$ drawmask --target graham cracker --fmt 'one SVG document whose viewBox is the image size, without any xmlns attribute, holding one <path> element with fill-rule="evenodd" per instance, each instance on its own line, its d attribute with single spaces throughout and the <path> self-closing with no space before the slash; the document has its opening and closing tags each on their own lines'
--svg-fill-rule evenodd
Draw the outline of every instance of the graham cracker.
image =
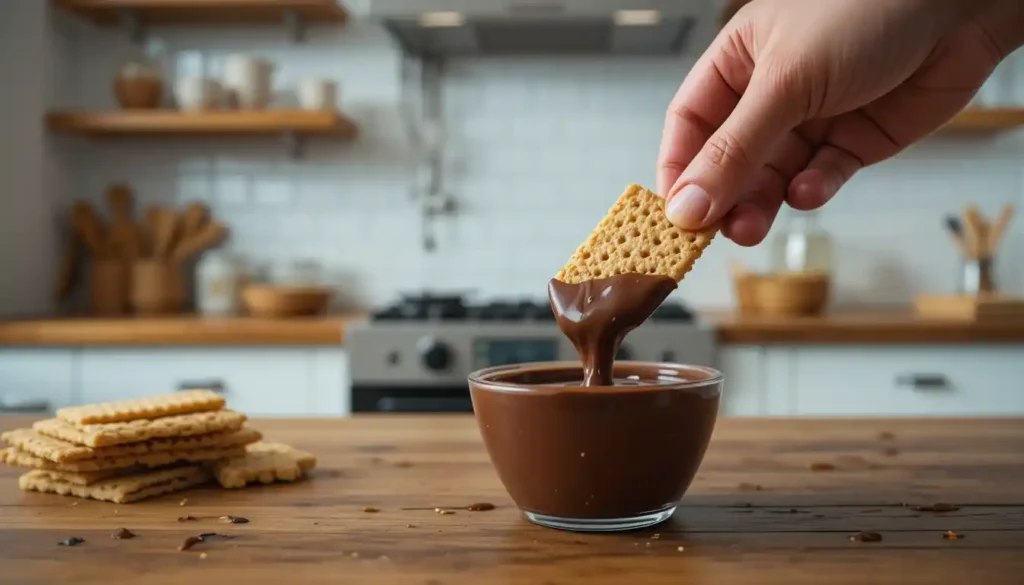
<svg viewBox="0 0 1024 585">
<path fill-rule="evenodd" d="M 244 446 L 231 446 L 220 448 L 203 448 L 187 450 L 172 450 L 141 454 L 131 454 L 118 457 L 57 463 L 11 448 L 0 450 L 0 461 L 12 466 L 24 467 L 41 470 L 80 473 L 115 470 L 140 466 L 150 468 L 182 462 L 202 462 L 244 456 L 246 452 Z"/>
<path fill-rule="evenodd" d="M 225 401 L 223 397 L 209 390 L 197 389 L 142 398 L 122 400 L 63 408 L 59 409 L 56 414 L 58 418 L 77 425 L 122 422 L 143 419 L 150 419 L 179 414 L 219 410 L 224 407 Z"/>
<path fill-rule="evenodd" d="M 208 471 L 199 466 L 188 466 L 152 471 L 135 475 L 102 480 L 90 485 L 82 485 L 54 479 L 42 471 L 31 471 L 19 477 L 19 487 L 24 491 L 33 491 L 66 495 L 118 503 L 128 503 L 189 488 L 207 482 L 210 477 Z"/>
<path fill-rule="evenodd" d="M 714 229 L 695 232 L 679 229 L 669 222 L 664 211 L 665 200 L 648 190 L 634 184 L 629 186 L 556 276 L 558 280 L 571 284 L 622 274 L 647 274 L 671 277 L 677 282 L 681 281 L 718 232 Z"/>
<path fill-rule="evenodd" d="M 246 445 L 261 440 L 261 433 L 252 428 L 242 428 L 236 431 L 227 431 L 182 437 L 170 437 L 120 445 L 94 448 L 80 445 L 44 435 L 32 429 L 18 429 L 0 434 L 0 440 L 23 452 L 58 463 L 63 463 L 99 459 L 106 459 L 164 451 L 206 448 L 220 448 Z"/>
<path fill-rule="evenodd" d="M 74 472 L 43 470 L 37 470 L 53 480 L 79 485 L 91 485 L 103 480 L 127 475 L 144 471 L 140 468 L 127 468 L 125 469 L 118 469 L 88 472 Z"/>
<path fill-rule="evenodd" d="M 210 465 L 215 477 L 223 488 L 241 488 L 250 483 L 271 483 L 275 481 L 295 481 L 316 466 L 316 458 L 312 454 L 280 443 L 268 443 L 260 442 L 249 445 L 243 457 L 233 459 L 222 460 Z"/>
<path fill-rule="evenodd" d="M 159 438 L 189 436 L 228 431 L 235 431 L 241 428 L 246 419 L 246 415 L 230 410 L 213 411 L 169 416 L 153 420 L 137 420 L 122 422 L 80 425 L 74 425 L 58 418 L 41 420 L 33 424 L 33 429 L 44 435 L 70 442 L 91 447 L 101 447 L 139 442 Z"/>
</svg>

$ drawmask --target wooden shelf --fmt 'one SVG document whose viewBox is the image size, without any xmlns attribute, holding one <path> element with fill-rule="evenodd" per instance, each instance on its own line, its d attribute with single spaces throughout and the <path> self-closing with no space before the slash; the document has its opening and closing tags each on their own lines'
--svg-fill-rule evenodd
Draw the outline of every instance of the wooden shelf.
<svg viewBox="0 0 1024 585">
<path fill-rule="evenodd" d="M 345 24 L 349 15 L 336 0 L 53 0 L 57 7 L 73 12 L 98 25 L 109 26 L 121 24 L 124 15 L 134 15 L 143 24 L 153 25 L 206 24 L 226 25 L 234 24 L 285 23 L 292 16 L 306 22 Z"/>
<path fill-rule="evenodd" d="M 47 124 L 50 130 L 57 132 L 95 136 L 175 136 L 215 135 L 234 136 L 278 134 L 327 135 L 343 139 L 353 139 L 357 134 L 357 129 L 353 122 L 339 113 L 295 110 L 183 112 L 172 110 L 131 111 L 126 110 L 106 112 L 53 112 L 47 115 Z"/>
<path fill-rule="evenodd" d="M 1024 125 L 1024 108 L 973 108 L 965 110 L 956 116 L 943 130 L 959 132 L 994 132 L 1014 129 Z"/>
</svg>

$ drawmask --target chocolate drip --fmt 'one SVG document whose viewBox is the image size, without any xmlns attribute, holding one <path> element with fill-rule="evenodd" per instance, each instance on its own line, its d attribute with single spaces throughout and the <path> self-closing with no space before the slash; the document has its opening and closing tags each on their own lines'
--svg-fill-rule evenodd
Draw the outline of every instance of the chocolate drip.
<svg viewBox="0 0 1024 585">
<path fill-rule="evenodd" d="M 628 333 L 643 323 L 677 286 L 676 281 L 664 275 L 623 274 L 606 278 L 590 280 L 571 285 L 553 278 L 549 283 L 548 292 L 550 302 L 560 329 L 574 344 L 584 368 L 583 386 L 614 386 L 612 365 L 620 344 Z"/>
</svg>

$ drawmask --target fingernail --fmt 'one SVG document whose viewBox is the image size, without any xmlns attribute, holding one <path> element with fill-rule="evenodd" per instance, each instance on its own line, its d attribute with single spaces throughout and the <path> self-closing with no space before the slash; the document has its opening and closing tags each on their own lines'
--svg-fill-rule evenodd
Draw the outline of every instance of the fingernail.
<svg viewBox="0 0 1024 585">
<path fill-rule="evenodd" d="M 710 210 L 711 204 L 711 198 L 705 190 L 694 184 L 688 184 L 681 189 L 668 202 L 666 206 L 666 213 L 670 221 L 677 226 L 684 228 L 696 228 L 700 226 Z"/>
<path fill-rule="evenodd" d="M 823 182 L 823 194 L 822 192 L 823 203 L 827 202 L 835 196 L 842 185 L 841 179 L 826 176 L 825 180 Z"/>
</svg>

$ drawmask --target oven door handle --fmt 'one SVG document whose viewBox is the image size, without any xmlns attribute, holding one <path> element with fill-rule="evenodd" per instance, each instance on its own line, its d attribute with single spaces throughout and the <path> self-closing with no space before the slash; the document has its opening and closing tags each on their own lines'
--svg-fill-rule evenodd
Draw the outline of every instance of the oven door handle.
<svg viewBox="0 0 1024 585">
<path fill-rule="evenodd" d="M 468 396 L 463 398 L 451 397 L 440 397 L 436 398 L 424 397 L 397 397 L 385 396 L 377 400 L 378 412 L 430 413 L 455 412 L 472 412 L 472 401 Z"/>
</svg>

